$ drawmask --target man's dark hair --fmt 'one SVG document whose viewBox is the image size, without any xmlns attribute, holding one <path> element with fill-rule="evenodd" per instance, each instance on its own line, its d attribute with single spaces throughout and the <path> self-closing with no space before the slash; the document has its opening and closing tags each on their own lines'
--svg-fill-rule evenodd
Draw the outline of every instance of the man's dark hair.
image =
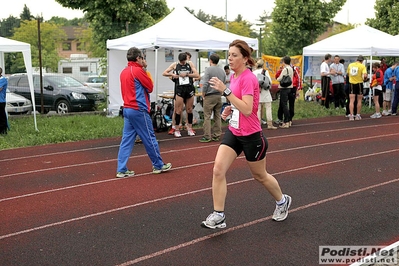
<svg viewBox="0 0 399 266">
<path fill-rule="evenodd" d="M 224 68 L 224 70 L 230 69 L 229 65 L 225 65 Z"/>
<path fill-rule="evenodd" d="M 219 61 L 220 58 L 218 54 L 214 53 L 212 54 L 211 54 L 209 58 L 213 63 L 217 65 Z"/>
<path fill-rule="evenodd" d="M 184 51 L 184 53 L 180 53 L 178 56 L 178 60 L 181 61 L 186 61 L 187 59 L 187 55 Z"/>
<path fill-rule="evenodd" d="M 284 64 L 289 65 L 290 65 L 291 61 L 291 58 L 288 56 L 284 56 L 283 59 Z"/>
<path fill-rule="evenodd" d="M 185 52 L 187 56 L 191 58 L 192 57 L 191 53 L 187 52 Z"/>
<path fill-rule="evenodd" d="M 138 57 L 142 57 L 142 53 L 141 52 L 138 48 L 134 47 L 132 47 L 128 50 L 127 55 L 127 60 L 130 61 L 136 62 Z"/>
<path fill-rule="evenodd" d="M 344 64 L 345 63 L 345 59 L 341 58 L 339 61 L 339 63 Z"/>
</svg>

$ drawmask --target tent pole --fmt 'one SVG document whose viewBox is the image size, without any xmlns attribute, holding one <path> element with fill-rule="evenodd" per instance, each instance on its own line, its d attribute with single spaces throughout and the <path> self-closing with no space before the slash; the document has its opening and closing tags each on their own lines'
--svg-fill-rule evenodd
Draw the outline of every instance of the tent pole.
<svg viewBox="0 0 399 266">
<path fill-rule="evenodd" d="M 369 82 L 370 86 L 369 91 L 369 108 L 371 108 L 371 98 L 373 94 L 372 91 L 371 83 L 372 79 L 371 81 L 372 75 L 372 52 L 370 52 L 370 77 Z"/>
<path fill-rule="evenodd" d="M 155 47 L 155 80 L 154 84 L 155 88 L 155 102 L 158 102 L 158 52 L 159 46 L 155 46 L 154 49 Z"/>
</svg>

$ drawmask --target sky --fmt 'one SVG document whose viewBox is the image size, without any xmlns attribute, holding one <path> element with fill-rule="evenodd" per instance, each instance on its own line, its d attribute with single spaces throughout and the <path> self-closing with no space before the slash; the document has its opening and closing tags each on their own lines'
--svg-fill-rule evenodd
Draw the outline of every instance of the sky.
<svg viewBox="0 0 399 266">
<path fill-rule="evenodd" d="M 243 18 L 251 23 L 255 23 L 265 10 L 270 15 L 274 6 L 274 0 L 203 0 L 199 1 L 166 0 L 167 4 L 170 9 L 182 5 L 194 10 L 196 14 L 201 9 L 206 13 L 212 15 L 225 17 L 226 11 L 226 1 L 227 1 L 227 19 L 230 21 L 235 19 L 239 13 Z M 79 10 L 73 10 L 69 8 L 64 8 L 54 0 L 12 0 L 12 4 L 3 6 L 0 10 L 0 20 L 7 18 L 11 15 L 19 17 L 23 9 L 25 3 L 33 16 L 42 15 L 44 20 L 48 20 L 53 16 L 63 17 L 69 19 L 78 18 L 83 17 L 83 12 Z M 367 18 L 374 18 L 374 5 L 376 0 L 347 0 L 341 11 L 336 15 L 335 21 L 345 24 L 350 23 L 355 24 L 364 24 Z M 259 7 L 260 2 L 265 8 Z"/>
</svg>

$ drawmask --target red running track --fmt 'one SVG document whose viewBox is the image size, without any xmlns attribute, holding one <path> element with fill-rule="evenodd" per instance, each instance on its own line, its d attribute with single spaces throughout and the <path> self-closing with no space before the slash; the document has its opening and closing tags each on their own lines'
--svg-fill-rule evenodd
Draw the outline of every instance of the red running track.
<svg viewBox="0 0 399 266">
<path fill-rule="evenodd" d="M 176 139 L 164 133 L 157 134 L 164 161 L 173 163 L 173 170 L 159 175 L 151 175 L 151 164 L 142 145 L 136 145 L 128 165 L 137 173 L 134 178 L 116 179 L 115 175 L 119 138 L 77 142 L 0 151 L 0 265 L 260 265 L 318 265 L 319 245 L 388 245 L 399 240 L 399 210 L 397 205 L 399 184 L 398 164 L 399 140 L 399 117 L 385 117 L 377 120 L 367 119 L 352 122 L 338 116 L 320 119 L 298 120 L 291 129 L 264 130 L 269 142 L 267 158 L 268 169 L 278 180 L 284 192 L 292 196 L 293 202 L 288 219 L 283 222 L 272 222 L 271 217 L 275 205 L 270 195 L 251 177 L 244 157 L 240 155 L 228 173 L 228 193 L 226 205 L 227 226 L 226 230 L 208 230 L 200 227 L 200 223 L 212 210 L 211 185 L 213 162 L 219 142 L 199 143 L 201 135 Z"/>
</svg>

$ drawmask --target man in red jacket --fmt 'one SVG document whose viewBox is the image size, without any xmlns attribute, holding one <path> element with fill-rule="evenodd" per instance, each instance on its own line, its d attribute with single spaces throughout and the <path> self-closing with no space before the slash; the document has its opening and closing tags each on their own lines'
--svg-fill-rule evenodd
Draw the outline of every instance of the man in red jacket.
<svg viewBox="0 0 399 266">
<path fill-rule="evenodd" d="M 122 138 L 119 149 L 117 171 L 116 178 L 133 177 L 135 173 L 127 168 L 127 163 L 133 149 L 137 134 L 141 139 L 151 160 L 153 168 L 152 172 L 156 174 L 170 170 L 172 166 L 171 163 L 164 164 L 160 154 L 158 143 L 156 139 L 150 114 L 151 105 L 150 100 L 150 94 L 153 90 L 153 83 L 151 79 L 147 74 L 144 68 L 145 61 L 141 52 L 138 48 L 133 47 L 128 50 L 127 54 L 128 66 L 122 70 L 120 75 L 121 93 L 124 104 L 123 109 L 124 125 Z"/>
</svg>

